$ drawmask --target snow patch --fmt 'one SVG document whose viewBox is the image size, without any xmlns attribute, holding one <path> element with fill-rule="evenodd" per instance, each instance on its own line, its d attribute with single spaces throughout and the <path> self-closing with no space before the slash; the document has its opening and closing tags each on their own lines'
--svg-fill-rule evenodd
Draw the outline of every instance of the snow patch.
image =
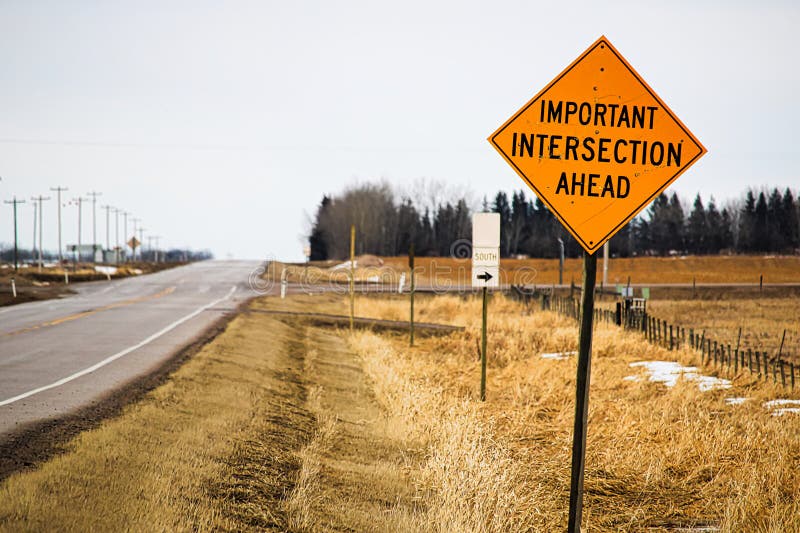
<svg viewBox="0 0 800 533">
<path fill-rule="evenodd" d="M 748 400 L 748 398 L 744 397 L 730 397 L 732 398 L 727 398 L 725 399 L 725 403 L 729 405 L 740 405 L 744 403 L 744 402 Z"/>
<path fill-rule="evenodd" d="M 543 359 L 558 360 L 563 360 L 568 358 L 568 357 L 576 355 L 578 353 L 575 351 L 570 351 L 568 352 L 543 353 L 539 356 Z"/>
<path fill-rule="evenodd" d="M 778 409 L 775 409 L 772 413 L 773 416 L 782 416 L 786 414 L 800 414 L 800 408 L 782 408 Z"/>
<path fill-rule="evenodd" d="M 336 271 L 337 270 L 348 269 L 353 268 L 353 269 L 357 268 L 358 262 L 358 260 L 356 260 L 352 261 L 352 267 L 351 265 L 351 261 L 348 260 L 347 262 L 341 263 L 330 268 L 330 270 Z"/>
<path fill-rule="evenodd" d="M 96 271 L 102 273 L 102 274 L 113 275 L 117 273 L 117 268 L 112 266 L 106 266 L 98 265 L 94 267 Z"/>
<path fill-rule="evenodd" d="M 774 400 L 771 400 L 764 403 L 764 407 L 771 409 L 781 406 L 796 406 L 800 407 L 800 400 L 786 399 L 778 399 Z"/>
<path fill-rule="evenodd" d="M 642 366 L 649 375 L 649 381 L 661 383 L 668 387 L 674 387 L 680 378 L 696 382 L 699 389 L 704 392 L 710 390 L 730 388 L 732 385 L 730 381 L 725 379 L 699 374 L 697 367 L 688 367 L 676 362 L 664 361 L 644 361 L 638 362 L 630 363 L 630 367 L 637 368 Z M 627 376 L 625 380 L 634 381 L 634 376 Z"/>
</svg>

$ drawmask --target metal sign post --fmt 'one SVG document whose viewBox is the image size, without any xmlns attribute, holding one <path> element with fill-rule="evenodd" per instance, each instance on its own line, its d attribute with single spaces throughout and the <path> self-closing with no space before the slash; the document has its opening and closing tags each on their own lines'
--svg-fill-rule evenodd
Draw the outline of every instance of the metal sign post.
<svg viewBox="0 0 800 533">
<path fill-rule="evenodd" d="M 481 369 L 480 394 L 480 401 L 486 401 L 487 334 L 488 287 L 499 287 L 499 275 L 500 215 L 496 213 L 475 213 L 472 220 L 473 231 L 472 250 L 472 286 L 482 289 Z"/>
<path fill-rule="evenodd" d="M 595 254 L 585 253 L 581 301 L 581 305 L 576 398 L 572 454 L 570 502 L 568 531 L 579 533 L 582 510 L 584 472 L 590 379 L 592 336 L 594 305 L 594 292 L 596 281 L 597 258 Z"/>
<path fill-rule="evenodd" d="M 353 331 L 354 325 L 354 287 L 355 265 L 355 225 L 351 225 L 350 260 L 350 283 L 349 287 L 350 297 L 350 330 Z"/>
<path fill-rule="evenodd" d="M 577 377 L 577 393 L 569 521 L 569 533 L 580 532 L 593 317 L 597 262 L 595 252 L 706 152 L 704 147 L 605 37 L 601 37 L 487 139 L 585 250 Z"/>
<path fill-rule="evenodd" d="M 410 333 L 409 341 L 412 348 L 414 345 L 414 303 L 415 285 L 414 262 L 415 257 L 414 254 L 414 244 L 412 243 L 409 248 L 409 256 L 410 280 L 410 319 L 409 321 Z"/>
</svg>

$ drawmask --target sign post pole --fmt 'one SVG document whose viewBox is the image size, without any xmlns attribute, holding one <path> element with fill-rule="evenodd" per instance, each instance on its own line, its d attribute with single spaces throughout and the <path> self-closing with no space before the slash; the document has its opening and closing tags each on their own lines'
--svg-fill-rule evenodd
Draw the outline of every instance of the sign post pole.
<svg viewBox="0 0 800 533">
<path fill-rule="evenodd" d="M 572 453 L 571 480 L 568 533 L 580 533 L 580 528 L 582 509 L 584 472 L 587 426 L 591 361 L 592 333 L 594 306 L 594 292 L 596 281 L 597 258 L 595 254 L 585 253 L 581 301 L 578 363 L 577 368 L 577 381 L 575 414 Z"/>
<path fill-rule="evenodd" d="M 486 371 L 487 353 L 486 355 L 487 347 L 487 288 L 485 285 L 482 289 L 482 296 L 483 300 L 482 305 L 482 329 L 481 352 L 481 374 L 480 397 L 481 401 L 485 401 L 486 397 Z"/>
<path fill-rule="evenodd" d="M 409 323 L 410 329 L 410 346 L 414 347 L 414 295 L 415 291 L 414 254 L 414 245 L 412 242 L 409 248 L 410 287 L 410 319 Z"/>
<path fill-rule="evenodd" d="M 354 286 L 355 264 L 355 225 L 351 224 L 350 255 L 350 270 L 351 270 L 349 291 L 350 293 L 350 330 L 353 331 L 354 325 Z"/>
<path fill-rule="evenodd" d="M 488 287 L 499 287 L 500 237 L 500 215 L 496 213 L 474 213 L 472 221 L 472 288 L 482 288 L 481 365 L 480 400 L 485 402 L 486 394 L 487 337 Z"/>
<path fill-rule="evenodd" d="M 577 376 L 577 396 L 573 446 L 571 488 L 568 531 L 577 533 L 580 529 L 590 367 L 592 325 L 597 268 L 596 252 L 706 152 L 704 147 L 605 37 L 601 37 L 488 138 L 490 142 L 585 250 Z"/>
</svg>

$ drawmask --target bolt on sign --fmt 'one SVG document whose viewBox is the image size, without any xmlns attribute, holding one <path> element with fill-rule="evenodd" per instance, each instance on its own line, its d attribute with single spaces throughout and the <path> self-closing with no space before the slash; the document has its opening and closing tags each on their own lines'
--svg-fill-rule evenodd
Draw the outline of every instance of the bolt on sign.
<svg viewBox="0 0 800 533">
<path fill-rule="evenodd" d="M 587 252 L 594 253 L 619 230 L 706 152 L 704 147 L 605 37 L 601 37 L 489 137 L 489 141 L 578 241 Z"/>
</svg>

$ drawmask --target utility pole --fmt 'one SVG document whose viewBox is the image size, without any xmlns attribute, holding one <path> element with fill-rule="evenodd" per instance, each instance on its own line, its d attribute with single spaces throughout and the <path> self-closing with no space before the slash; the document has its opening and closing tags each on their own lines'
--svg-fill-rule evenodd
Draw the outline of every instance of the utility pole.
<svg viewBox="0 0 800 533">
<path fill-rule="evenodd" d="M 97 197 L 103 194 L 99 192 L 93 191 L 87 194 L 92 197 L 92 206 L 93 214 L 92 218 L 93 222 L 93 243 L 92 258 L 92 262 L 95 262 L 96 258 L 97 239 L 96 224 L 96 201 Z"/>
<path fill-rule="evenodd" d="M 115 213 L 115 263 L 119 264 L 120 260 L 119 253 L 120 253 L 119 234 L 119 214 L 121 210 L 117 208 L 114 209 Z"/>
<path fill-rule="evenodd" d="M 37 197 L 33 197 L 33 200 L 39 202 L 38 207 L 38 219 L 39 241 L 39 261 L 38 269 L 40 273 L 42 271 L 43 263 L 42 228 L 42 217 L 43 207 L 42 202 L 50 199 L 50 197 L 43 197 L 41 194 Z"/>
<path fill-rule="evenodd" d="M 125 252 L 125 262 L 128 262 L 128 257 L 127 250 L 128 246 L 127 242 L 128 238 L 127 227 L 127 220 L 129 213 L 125 211 L 123 214 L 124 221 L 123 230 L 123 241 L 124 239 L 123 245 Z"/>
<path fill-rule="evenodd" d="M 159 241 L 161 237 L 159 236 L 152 236 L 155 241 L 155 248 L 154 252 L 155 256 L 155 262 L 158 263 L 159 261 Z"/>
<path fill-rule="evenodd" d="M 61 221 L 61 192 L 69 190 L 65 187 L 59 187 L 51 187 L 51 191 L 57 192 L 58 210 L 58 249 L 59 265 L 63 262 L 62 250 L 62 244 Z"/>
<path fill-rule="evenodd" d="M 37 226 L 37 205 L 35 199 L 32 203 L 34 208 L 33 227 L 33 238 L 32 255 L 35 259 L 36 242 Z"/>
<path fill-rule="evenodd" d="M 17 200 L 16 196 L 10 201 L 5 201 L 5 203 L 13 205 L 14 227 L 14 267 L 15 273 L 18 272 L 18 243 L 17 220 L 17 205 L 21 203 L 25 203 L 25 200 Z"/>
<path fill-rule="evenodd" d="M 102 208 L 106 210 L 106 250 L 111 250 L 110 243 L 110 211 L 115 208 L 109 205 L 102 206 Z"/>
<path fill-rule="evenodd" d="M 154 236 L 150 235 L 148 235 L 148 250 L 150 251 L 151 255 L 151 261 L 155 262 L 155 261 L 152 256 L 153 252 L 153 247 L 152 243 Z"/>
<path fill-rule="evenodd" d="M 82 202 L 88 198 L 78 197 L 73 199 L 73 203 L 74 201 L 78 207 L 78 233 L 77 244 L 78 246 L 77 251 L 77 262 L 82 261 L 82 253 L 81 249 L 82 241 Z"/>
<path fill-rule="evenodd" d="M 140 219 L 136 218 L 132 218 L 133 228 L 132 235 L 133 239 L 136 239 L 137 229 L 137 225 Z M 136 246 L 132 246 L 132 260 L 136 262 Z"/>
<path fill-rule="evenodd" d="M 145 228 L 139 227 L 138 229 L 139 233 L 140 249 L 140 260 L 144 261 L 144 253 L 143 255 L 144 247 L 144 239 L 143 234 L 145 230 L 146 232 Z"/>
</svg>

